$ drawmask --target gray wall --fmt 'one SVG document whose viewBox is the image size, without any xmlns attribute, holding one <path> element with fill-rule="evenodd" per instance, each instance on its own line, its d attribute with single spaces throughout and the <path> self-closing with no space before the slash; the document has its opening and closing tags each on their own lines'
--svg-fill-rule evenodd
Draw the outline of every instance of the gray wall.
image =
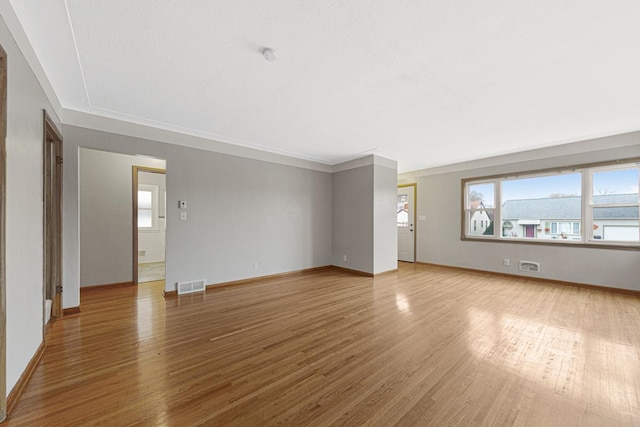
<svg viewBox="0 0 640 427">
<path fill-rule="evenodd" d="M 373 207 L 374 221 L 374 274 L 397 269 L 397 215 L 396 211 L 397 207 L 397 168 L 391 168 L 379 165 L 374 165 L 374 203 Z"/>
<path fill-rule="evenodd" d="M 426 216 L 426 220 L 420 221 L 417 230 L 417 261 L 424 262 L 581 283 L 636 290 L 640 290 L 640 250 L 621 250 L 491 242 L 461 241 L 461 179 L 499 174 L 589 163 L 640 156 L 640 133 L 629 134 L 572 144 L 552 149 L 547 149 L 477 161 L 459 165 L 461 170 L 431 173 L 423 170 L 423 176 L 401 175 L 403 182 L 417 181 L 418 201 L 417 214 Z M 517 270 L 517 264 L 520 259 L 541 262 L 541 273 L 527 273 Z M 502 262 L 505 257 L 511 259 L 511 266 L 505 267 Z M 522 161 L 522 157 L 529 157 L 536 160 Z"/>
<path fill-rule="evenodd" d="M 6 147 L 7 151 L 6 172 L 6 367 L 7 393 L 10 392 L 43 340 L 43 180 L 43 109 L 47 110 L 54 121 L 59 122 L 44 92 L 9 31 L 3 18 L 0 22 L 0 43 L 6 52 L 8 61 L 7 126 Z"/>
<path fill-rule="evenodd" d="M 396 215 L 397 183 L 397 162 L 372 155 L 337 165 L 333 177 L 333 217 L 332 240 L 332 264 L 338 266 L 372 274 L 376 274 L 397 269 L 397 238 Z M 343 260 L 346 254 L 347 260 Z"/>
<path fill-rule="evenodd" d="M 132 166 L 147 166 L 161 169 L 165 167 L 165 160 L 138 156 L 127 155 L 87 149 L 79 149 L 80 173 L 79 185 L 80 205 L 80 286 L 99 285 L 132 281 L 132 226 Z M 67 165 L 72 160 L 67 159 Z"/>
<path fill-rule="evenodd" d="M 175 282 L 194 279 L 205 279 L 207 284 L 212 284 L 326 265 L 331 264 L 331 236 L 332 182 L 330 173 L 270 163 L 72 126 L 64 126 L 65 144 L 65 159 L 64 241 L 65 277 L 64 308 L 79 305 L 80 262 L 78 226 L 78 148 L 82 147 L 128 154 L 139 154 L 166 159 L 167 210 L 166 257 L 167 290 L 175 290 Z M 177 200 L 187 200 L 188 221 L 180 221 Z"/>
<path fill-rule="evenodd" d="M 331 260 L 333 265 L 373 274 L 374 270 L 373 248 L 374 240 L 373 208 L 374 184 L 373 176 L 374 164 L 337 172 L 333 174 L 333 218 L 332 241 L 332 255 Z M 346 254 L 347 261 L 343 261 Z"/>
</svg>

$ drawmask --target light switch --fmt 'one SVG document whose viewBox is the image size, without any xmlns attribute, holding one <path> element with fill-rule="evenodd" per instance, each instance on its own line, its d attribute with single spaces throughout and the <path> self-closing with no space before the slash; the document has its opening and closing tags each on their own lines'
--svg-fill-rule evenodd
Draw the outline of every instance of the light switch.
<svg viewBox="0 0 640 427">
<path fill-rule="evenodd" d="M 186 209 L 187 207 L 187 201 L 182 201 L 182 200 L 178 202 L 178 205 L 180 209 Z"/>
<path fill-rule="evenodd" d="M 182 221 L 186 221 L 187 219 L 187 212 L 183 212 L 185 211 L 181 212 L 180 213 L 180 220 Z"/>
</svg>

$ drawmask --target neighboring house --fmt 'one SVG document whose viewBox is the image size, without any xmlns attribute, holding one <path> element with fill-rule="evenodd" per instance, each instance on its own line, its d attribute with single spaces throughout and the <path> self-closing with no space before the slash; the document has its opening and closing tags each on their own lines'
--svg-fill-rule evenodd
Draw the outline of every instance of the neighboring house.
<svg viewBox="0 0 640 427">
<path fill-rule="evenodd" d="M 554 198 L 511 200 L 504 202 L 502 208 L 502 235 L 508 237 L 580 240 L 582 231 L 581 197 L 559 197 Z M 594 220 L 593 239 L 628 241 L 637 241 L 639 237 L 638 202 L 638 194 L 619 194 L 611 195 L 594 196 L 594 207 L 593 212 Z M 636 204 L 636 206 L 617 206 L 615 205 Z"/>
<path fill-rule="evenodd" d="M 493 220 L 493 209 L 489 210 L 486 210 L 484 205 L 481 201 L 479 205 L 481 210 L 475 211 L 471 217 L 469 224 L 469 234 L 475 235 L 479 235 L 488 234 L 487 230 L 490 226 Z"/>
<path fill-rule="evenodd" d="M 483 235 L 486 231 L 490 224 L 492 220 L 486 210 L 482 210 L 480 211 L 475 211 L 471 217 L 470 226 L 470 234 L 475 235 Z"/>
</svg>

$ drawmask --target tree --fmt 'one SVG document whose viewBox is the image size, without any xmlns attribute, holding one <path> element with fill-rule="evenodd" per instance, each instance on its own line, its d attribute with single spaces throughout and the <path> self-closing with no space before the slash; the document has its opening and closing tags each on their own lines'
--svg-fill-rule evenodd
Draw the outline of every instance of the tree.
<svg viewBox="0 0 640 427">
<path fill-rule="evenodd" d="M 469 198 L 470 206 L 472 209 L 476 209 L 481 205 L 483 198 L 483 194 L 474 190 L 469 193 Z"/>
<path fill-rule="evenodd" d="M 614 194 L 615 192 L 615 191 L 605 187 L 603 188 L 599 188 L 596 190 L 598 194 L 599 195 L 603 196 L 605 195 Z"/>
<path fill-rule="evenodd" d="M 484 235 L 493 235 L 494 233 L 494 222 L 495 221 L 491 220 L 489 225 L 483 234 Z"/>
</svg>

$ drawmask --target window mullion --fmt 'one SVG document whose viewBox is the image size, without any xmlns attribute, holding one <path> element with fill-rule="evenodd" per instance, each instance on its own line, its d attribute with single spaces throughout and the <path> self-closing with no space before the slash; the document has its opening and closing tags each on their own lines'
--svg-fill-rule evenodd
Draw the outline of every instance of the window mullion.
<svg viewBox="0 0 640 427">
<path fill-rule="evenodd" d="M 592 186 L 593 180 L 593 174 L 591 170 L 584 170 L 581 172 L 582 180 L 582 227 L 581 240 L 585 242 L 593 240 L 593 195 Z"/>
<path fill-rule="evenodd" d="M 493 236 L 497 238 L 502 238 L 502 224 L 501 209 L 502 199 L 501 194 L 502 180 L 496 179 L 494 182 L 494 189 L 495 195 L 494 206 L 495 206 L 493 214 L 494 218 Z"/>
</svg>

